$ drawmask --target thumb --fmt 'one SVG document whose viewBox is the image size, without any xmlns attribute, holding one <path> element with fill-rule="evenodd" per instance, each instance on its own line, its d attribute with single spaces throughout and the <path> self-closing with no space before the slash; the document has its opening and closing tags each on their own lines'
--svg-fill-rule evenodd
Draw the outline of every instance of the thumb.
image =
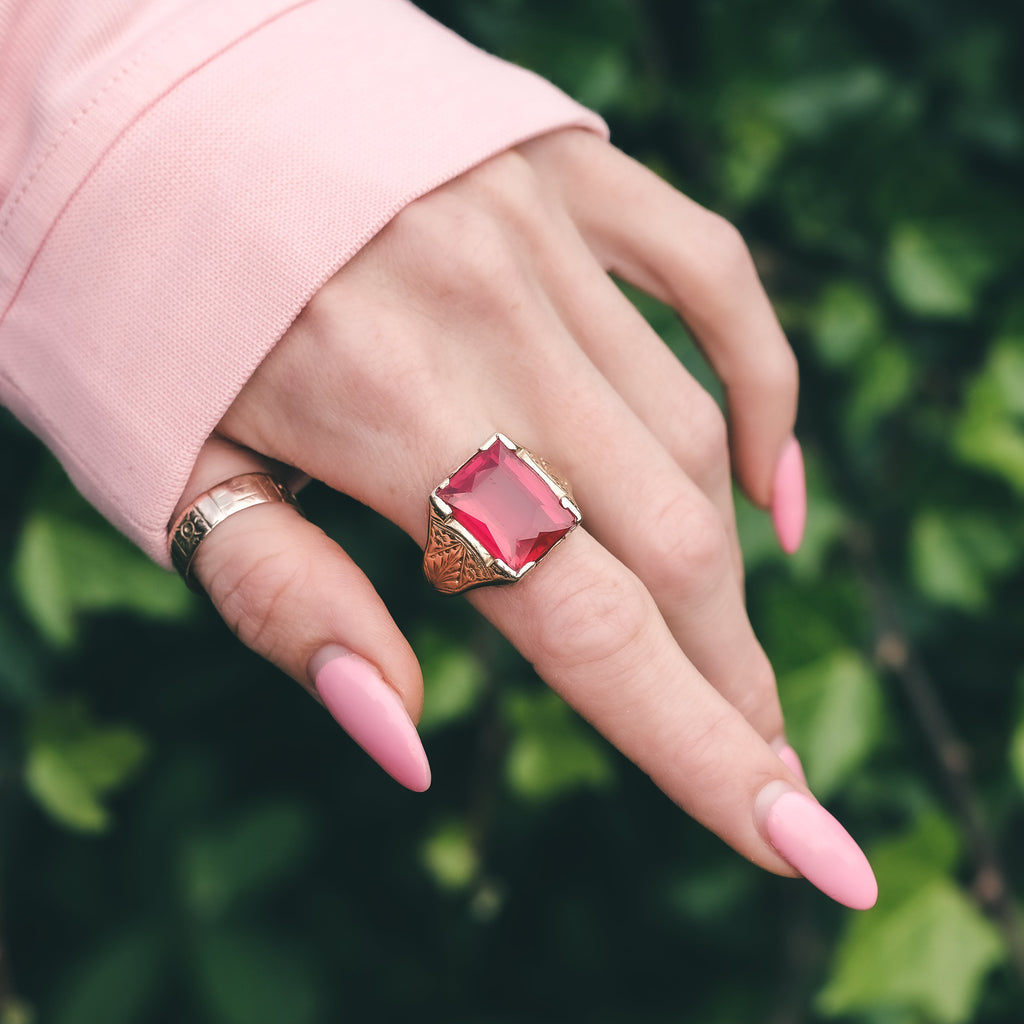
<svg viewBox="0 0 1024 1024">
<path fill-rule="evenodd" d="M 276 502 L 256 504 L 222 520 L 200 543 L 190 570 L 227 624 L 245 645 L 267 659 L 317 697 L 348 734 L 392 777 L 414 791 L 424 791 L 430 784 L 430 768 L 414 724 L 422 709 L 423 681 L 416 658 L 368 579 L 340 547 L 290 505 Z M 175 514 L 174 521 L 205 492 L 242 473 L 268 473 L 281 479 L 281 467 L 216 437 L 205 444 Z"/>
</svg>

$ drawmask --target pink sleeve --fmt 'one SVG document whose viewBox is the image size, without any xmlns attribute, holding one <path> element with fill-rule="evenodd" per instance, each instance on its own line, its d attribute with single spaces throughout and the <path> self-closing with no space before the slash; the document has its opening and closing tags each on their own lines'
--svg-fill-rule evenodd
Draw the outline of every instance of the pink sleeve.
<svg viewBox="0 0 1024 1024">
<path fill-rule="evenodd" d="M 532 136 L 566 125 L 604 131 L 601 121 L 535 75 L 479 52 L 402 0 L 62 0 L 16 0 L 0 10 L 0 399 L 53 449 L 85 496 L 154 558 L 166 564 L 166 525 L 200 447 L 247 379 L 314 292 L 404 205 L 491 155 Z"/>
</svg>

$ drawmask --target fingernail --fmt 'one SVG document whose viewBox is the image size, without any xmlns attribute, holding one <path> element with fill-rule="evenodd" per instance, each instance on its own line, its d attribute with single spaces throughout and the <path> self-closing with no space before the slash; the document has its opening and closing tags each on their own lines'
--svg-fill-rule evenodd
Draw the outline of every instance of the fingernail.
<svg viewBox="0 0 1024 1024">
<path fill-rule="evenodd" d="M 429 787 L 431 779 L 430 767 L 417 731 L 398 693 L 386 683 L 379 671 L 367 661 L 343 647 L 331 644 L 316 654 L 308 666 L 317 691 L 330 713 L 354 741 L 385 771 L 397 781 L 411 790 L 421 792 Z"/>
<path fill-rule="evenodd" d="M 812 798 L 794 790 L 786 782 L 776 781 L 764 786 L 755 803 L 755 813 L 762 832 L 780 855 L 818 889 L 836 901 L 853 909 L 868 909 L 875 904 L 878 892 L 875 876 L 863 852 L 839 822 Z"/>
<path fill-rule="evenodd" d="M 794 748 L 783 740 L 780 740 L 772 744 L 778 757 L 801 783 L 806 786 L 807 781 L 801 760 Z"/>
<path fill-rule="evenodd" d="M 806 520 L 806 485 L 802 451 L 799 443 L 792 435 L 783 447 L 776 469 L 773 487 L 772 508 L 772 518 L 777 537 L 782 548 L 788 554 L 793 554 L 800 548 Z"/>
</svg>

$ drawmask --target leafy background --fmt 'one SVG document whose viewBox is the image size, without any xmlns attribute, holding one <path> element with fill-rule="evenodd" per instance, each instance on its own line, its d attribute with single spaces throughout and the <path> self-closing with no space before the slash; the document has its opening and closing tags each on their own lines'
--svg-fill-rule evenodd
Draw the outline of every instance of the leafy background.
<svg viewBox="0 0 1024 1024">
<path fill-rule="evenodd" d="M 147 562 L 85 507 L 38 444 L 6 415 L 0 421 L 7 481 L 0 509 L 0 1022 L 280 1024 L 418 1019 L 458 1024 L 529 1022 L 962 1024 L 1020 1021 L 1024 1012 L 1024 671 L 1021 658 L 1024 467 L 1024 131 L 1020 4 L 910 0 L 673 3 L 668 0 L 437 0 L 429 9 L 479 44 L 542 72 L 608 117 L 617 143 L 744 230 L 800 360 L 804 385 L 798 431 L 806 449 L 812 510 L 805 547 L 792 561 L 779 556 L 763 513 L 741 506 L 751 617 L 776 666 L 793 737 L 815 789 L 869 849 L 883 892 L 875 911 L 847 913 L 805 885 L 759 873 L 679 813 L 637 772 L 542 688 L 521 660 L 462 604 L 439 601 L 416 576 L 417 553 L 404 537 L 357 508 L 311 487 L 304 502 L 369 571 L 423 658 L 428 694 L 423 730 L 436 775 L 429 796 L 411 796 L 388 781 L 304 695 L 235 644 L 205 605 Z M 703 380 L 708 377 L 671 314 L 636 295 L 649 319 Z"/>
</svg>

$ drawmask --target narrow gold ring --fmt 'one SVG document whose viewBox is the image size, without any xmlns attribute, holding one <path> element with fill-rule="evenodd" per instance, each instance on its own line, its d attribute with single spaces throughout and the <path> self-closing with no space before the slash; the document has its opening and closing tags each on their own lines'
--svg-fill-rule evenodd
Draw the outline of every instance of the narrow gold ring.
<svg viewBox="0 0 1024 1024">
<path fill-rule="evenodd" d="M 424 555 L 424 575 L 439 592 L 452 595 L 477 586 L 514 583 L 526 574 L 583 519 L 569 488 L 545 460 L 496 432 L 470 458 L 431 492 L 428 502 L 428 532 Z"/>
<path fill-rule="evenodd" d="M 217 526 L 236 513 L 259 504 L 281 502 L 289 504 L 301 512 L 295 497 L 283 483 L 266 473 L 249 473 L 233 477 L 208 490 L 199 496 L 182 512 L 169 531 L 171 561 L 190 589 L 201 594 L 202 588 L 191 572 L 192 563 L 201 544 Z"/>
</svg>

